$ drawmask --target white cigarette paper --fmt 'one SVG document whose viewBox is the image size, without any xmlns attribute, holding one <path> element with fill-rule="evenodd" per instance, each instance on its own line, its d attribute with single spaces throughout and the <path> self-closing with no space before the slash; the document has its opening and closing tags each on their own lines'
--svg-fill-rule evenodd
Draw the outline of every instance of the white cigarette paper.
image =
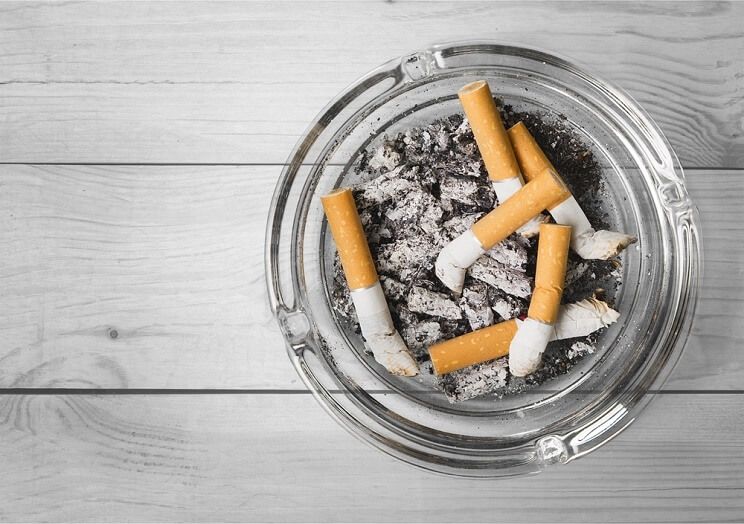
<svg viewBox="0 0 744 524">
<path fill-rule="evenodd" d="M 557 223 L 572 226 L 571 248 L 584 259 L 596 259 L 607 260 L 617 255 L 626 247 L 637 240 L 634 236 L 612 231 L 603 230 L 597 231 L 592 227 L 588 219 L 573 195 L 548 211 Z"/>
<path fill-rule="evenodd" d="M 531 318 L 528 318 L 519 324 L 516 334 L 511 342 L 509 350 L 509 368 L 512 375 L 522 377 L 534 372 L 539 367 L 542 357 L 547 345 L 554 333 L 554 326 Z"/>
<path fill-rule="evenodd" d="M 617 321 L 620 315 L 617 311 L 611 308 L 604 301 L 591 298 L 562 306 L 550 340 L 559 340 L 586 336 L 598 330 L 609 326 Z"/>
<path fill-rule="evenodd" d="M 523 186 L 523 181 L 521 177 L 515 177 L 504 180 L 492 180 L 492 187 L 499 203 L 503 203 L 507 200 Z"/>
<path fill-rule="evenodd" d="M 594 298 L 590 298 L 574 303 L 563 305 L 556 323 L 550 336 L 549 342 L 560 340 L 585 337 L 616 322 L 620 318 L 620 313 L 613 309 L 605 302 Z M 516 319 L 518 328 L 523 324 L 524 320 Z"/>
<path fill-rule="evenodd" d="M 394 327 L 387 303 L 379 281 L 367 288 L 352 290 L 350 294 L 353 301 L 363 336 L 376 361 L 385 367 L 392 375 L 413 376 L 418 375 L 418 367 L 401 336 Z"/>
<path fill-rule="evenodd" d="M 462 293 L 466 272 L 485 251 L 485 250 L 470 228 L 445 246 L 439 254 L 435 264 L 435 271 L 438 278 L 450 289 L 458 294 Z"/>
</svg>

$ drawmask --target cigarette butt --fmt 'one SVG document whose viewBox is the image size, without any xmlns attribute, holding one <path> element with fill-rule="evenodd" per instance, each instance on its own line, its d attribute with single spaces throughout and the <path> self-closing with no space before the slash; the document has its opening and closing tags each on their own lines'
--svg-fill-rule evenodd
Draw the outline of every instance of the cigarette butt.
<svg viewBox="0 0 744 524">
<path fill-rule="evenodd" d="M 483 247 L 487 250 L 513 233 L 542 211 L 565 199 L 571 193 L 554 170 L 546 169 L 545 171 L 526 184 L 509 199 L 475 223 L 471 229 Z"/>
<path fill-rule="evenodd" d="M 526 374 L 538 366 L 542 353 L 539 349 L 543 338 L 546 346 L 548 341 L 587 336 L 616 322 L 620 314 L 611 308 L 604 302 L 594 299 L 587 299 L 562 307 L 554 327 L 529 319 L 522 321 L 514 319 L 484 328 L 431 346 L 429 350 L 435 373 L 441 375 L 504 356 L 510 352 L 512 342 L 520 331 L 533 350 L 537 338 L 536 362 L 526 362 Z M 519 372 L 519 365 L 515 365 L 512 371 Z M 532 355 L 526 354 L 527 360 Z"/>
<path fill-rule="evenodd" d="M 490 179 L 496 181 L 504 180 L 521 177 L 519 166 L 487 81 L 481 80 L 466 85 L 459 90 L 458 95 L 471 126 L 481 155 Z"/>
<path fill-rule="evenodd" d="M 340 188 L 320 198 L 338 251 L 346 279 L 351 290 L 369 287 L 379 280 L 352 193 L 349 188 Z"/>
<path fill-rule="evenodd" d="M 555 169 L 535 140 L 523 122 L 519 122 L 509 129 L 507 133 L 524 179 L 527 183 L 548 168 Z"/>
<path fill-rule="evenodd" d="M 517 331 L 517 321 L 512 319 L 434 345 L 429 348 L 429 352 L 436 375 L 442 375 L 482 362 L 502 357 L 508 354 L 510 343 Z"/>
<path fill-rule="evenodd" d="M 347 188 L 342 188 L 325 195 L 321 199 L 351 293 L 362 334 L 375 359 L 394 375 L 415 376 L 418 372 L 418 367 L 401 337 L 394 326 L 385 297 L 383 293 L 351 190 Z"/>
<path fill-rule="evenodd" d="M 571 227 L 557 224 L 542 224 L 540 228 L 535 281 L 535 285 L 528 312 L 528 317 L 546 324 L 552 325 L 556 322 L 565 280 L 568 252 L 571 239 Z"/>
<path fill-rule="evenodd" d="M 515 376 L 525 376 L 534 372 L 539 366 L 544 352 L 550 339 L 554 334 L 554 325 L 557 319 L 564 285 L 568 253 L 571 237 L 571 227 L 557 224 L 544 224 L 540 226 L 535 282 L 535 286 L 528 311 L 528 318 L 520 325 L 510 344 L 509 353 L 509 362 L 510 372 Z"/>
<path fill-rule="evenodd" d="M 605 260 L 615 256 L 626 247 L 636 241 L 636 237 L 622 233 L 602 230 L 596 232 L 575 198 L 570 194 L 565 198 L 548 208 L 555 221 L 560 224 L 570 225 L 573 229 L 572 247 L 583 259 L 600 259 Z M 522 121 L 509 128 L 508 133 L 523 176 L 527 182 L 546 169 L 555 169 Z"/>
</svg>

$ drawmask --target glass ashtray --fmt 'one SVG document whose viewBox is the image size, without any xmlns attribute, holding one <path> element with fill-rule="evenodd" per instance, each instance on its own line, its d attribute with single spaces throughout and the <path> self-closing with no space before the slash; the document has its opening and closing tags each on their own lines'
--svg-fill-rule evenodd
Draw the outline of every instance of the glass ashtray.
<svg viewBox="0 0 744 524">
<path fill-rule="evenodd" d="M 573 460 L 603 445 L 631 423 L 658 390 L 681 355 L 694 315 L 701 264 L 697 211 L 688 196 L 679 162 L 659 128 L 630 96 L 565 60 L 539 51 L 489 43 L 471 42 L 440 45 L 392 60 L 366 75 L 332 100 L 309 127 L 288 159 L 274 194 L 267 227 L 266 268 L 270 301 L 296 370 L 322 406 L 350 432 L 395 457 L 433 471 L 464 476 L 495 477 L 538 472 L 548 466 Z M 622 254 L 622 285 L 613 297 L 621 319 L 599 336 L 598 351 L 584 359 L 568 373 L 518 395 L 486 397 L 451 405 L 433 386 L 433 377 L 404 378 L 390 375 L 364 352 L 363 341 L 336 318 L 331 305 L 332 267 L 335 250 L 318 197 L 336 188 L 362 182 L 352 167 L 362 152 L 374 147 L 388 136 L 461 111 L 456 93 L 466 82 L 487 79 L 494 94 L 519 111 L 541 112 L 547 118 L 558 118 L 584 139 L 601 165 L 610 200 L 607 204 L 608 221 L 614 229 L 636 235 L 639 240 Z"/>
</svg>

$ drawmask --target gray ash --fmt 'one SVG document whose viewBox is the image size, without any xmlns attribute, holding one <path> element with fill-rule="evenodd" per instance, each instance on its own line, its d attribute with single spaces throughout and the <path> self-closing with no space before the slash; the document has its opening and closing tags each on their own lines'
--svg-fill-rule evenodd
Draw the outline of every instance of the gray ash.
<svg viewBox="0 0 744 524">
<path fill-rule="evenodd" d="M 510 381 L 507 358 L 501 358 L 492 361 L 474 365 L 448 374 L 440 378 L 438 385 L 451 402 L 460 402 L 483 395 L 496 392 L 502 393 L 507 391 Z"/>
<path fill-rule="evenodd" d="M 369 181 L 354 188 L 354 195 L 396 327 L 422 366 L 422 371 L 431 370 L 426 349 L 432 344 L 505 320 L 526 315 L 535 267 L 537 241 L 513 235 L 481 257 L 468 271 L 462 296 L 456 296 L 439 281 L 434 273 L 434 262 L 441 248 L 495 206 L 496 199 L 469 126 L 461 115 L 448 117 L 385 139 L 378 147 L 363 154 L 354 167 L 361 179 Z M 561 120 L 549 121 L 539 114 L 518 112 L 506 104 L 501 113 L 507 126 L 523 121 L 565 180 L 595 227 L 608 227 L 606 214 L 602 208 L 604 186 L 599 165 L 589 147 Z M 481 364 L 439 378 L 436 384 L 452 402 L 488 393 L 513 394 L 565 373 L 593 347 L 594 337 L 552 342 L 544 356 L 542 368 L 524 379 L 516 379 L 509 374 L 505 358 Z M 586 261 L 571 253 L 563 302 L 574 302 L 591 296 L 597 288 L 613 291 L 618 284 L 618 261 Z M 340 265 L 336 258 L 332 294 L 334 310 L 359 334 L 359 328 Z"/>
</svg>

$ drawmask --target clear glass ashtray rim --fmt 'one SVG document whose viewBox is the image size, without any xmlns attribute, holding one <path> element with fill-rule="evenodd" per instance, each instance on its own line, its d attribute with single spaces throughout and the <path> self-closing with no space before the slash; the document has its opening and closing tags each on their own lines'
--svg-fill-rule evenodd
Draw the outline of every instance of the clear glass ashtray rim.
<svg viewBox="0 0 744 524">
<path fill-rule="evenodd" d="M 697 213 L 686 192 L 682 170 L 668 143 L 651 119 L 627 94 L 587 73 L 568 61 L 540 51 L 485 42 L 465 42 L 436 45 L 424 51 L 402 56 L 377 68 L 346 89 L 321 112 L 293 151 L 277 185 L 270 211 L 266 242 L 266 275 L 272 309 L 285 336 L 290 357 L 299 375 L 323 407 L 350 432 L 397 458 L 432 471 L 463 476 L 488 477 L 532 473 L 551 463 L 563 463 L 589 452 L 613 437 L 626 427 L 653 397 L 654 388 L 660 388 L 679 358 L 689 330 L 697 299 L 697 289 L 701 268 Z M 378 78 L 394 77 L 397 82 L 386 92 L 395 90 L 403 84 L 431 74 L 424 62 L 423 73 L 414 63 L 429 60 L 436 65 L 437 56 L 455 56 L 459 54 L 472 57 L 501 55 L 542 61 L 576 75 L 588 83 L 602 95 L 607 96 L 636 124 L 640 123 L 657 144 L 661 144 L 668 156 L 654 174 L 660 181 L 660 187 L 670 187 L 672 196 L 659 195 L 659 201 L 666 214 L 675 241 L 684 244 L 690 257 L 675 257 L 679 304 L 674 304 L 677 315 L 672 341 L 668 336 L 660 363 L 639 387 L 628 390 L 627 399 L 615 400 L 593 418 L 593 422 L 559 435 L 548 435 L 532 444 L 494 450 L 479 458 L 470 450 L 461 455 L 455 450 L 451 453 L 426 448 L 426 443 L 414 443 L 387 424 L 383 417 L 366 409 L 355 399 L 356 391 L 331 392 L 316 375 L 318 357 L 305 352 L 313 343 L 306 337 L 313 337 L 310 328 L 300 337 L 295 329 L 287 327 L 287 319 L 302 311 L 303 305 L 295 266 L 292 273 L 294 304 L 286 305 L 278 281 L 287 277 L 279 274 L 277 259 L 282 220 L 288 220 L 287 196 L 309 149 L 326 128 L 331 127 L 340 104 Z M 297 231 L 298 211 L 294 219 L 292 237 Z M 439 68 L 438 73 L 447 74 L 447 66 Z M 592 437 L 592 427 L 596 432 L 598 425 L 602 431 Z"/>
</svg>

